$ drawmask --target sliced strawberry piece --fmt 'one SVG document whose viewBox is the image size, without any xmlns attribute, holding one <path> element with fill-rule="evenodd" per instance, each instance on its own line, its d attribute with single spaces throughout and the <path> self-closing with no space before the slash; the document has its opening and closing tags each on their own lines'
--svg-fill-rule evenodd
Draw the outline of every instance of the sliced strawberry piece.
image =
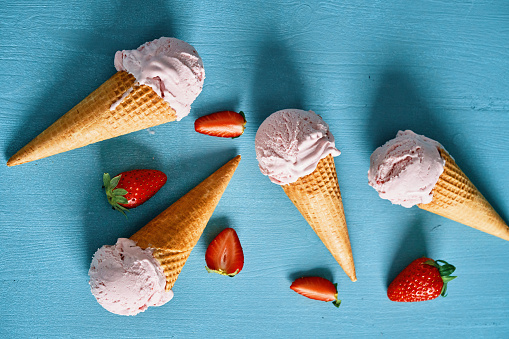
<svg viewBox="0 0 509 339">
<path fill-rule="evenodd" d="M 113 178 L 106 172 L 103 176 L 103 181 L 108 201 L 113 208 L 121 212 L 125 215 L 125 211 L 139 206 L 148 200 L 163 187 L 167 180 L 167 176 L 161 171 L 149 169 L 139 169 L 123 172 Z"/>
<path fill-rule="evenodd" d="M 205 258 L 207 266 L 206 268 L 209 273 L 214 272 L 223 275 L 227 275 L 232 277 L 239 273 L 242 269 L 244 264 L 244 255 L 238 236 L 234 229 L 230 228 L 226 228 L 211 242 L 206 251 Z"/>
<path fill-rule="evenodd" d="M 236 138 L 243 134 L 245 127 L 246 121 L 244 113 L 242 111 L 238 113 L 231 111 L 221 111 L 198 118 L 195 122 L 195 131 L 204 134 L 218 137 L 231 138 Z"/>
<path fill-rule="evenodd" d="M 308 298 L 327 302 L 332 300 L 334 306 L 339 307 L 342 301 L 338 299 L 337 285 L 324 278 L 318 277 L 303 277 L 295 280 L 290 287 L 294 291 Z"/>
</svg>

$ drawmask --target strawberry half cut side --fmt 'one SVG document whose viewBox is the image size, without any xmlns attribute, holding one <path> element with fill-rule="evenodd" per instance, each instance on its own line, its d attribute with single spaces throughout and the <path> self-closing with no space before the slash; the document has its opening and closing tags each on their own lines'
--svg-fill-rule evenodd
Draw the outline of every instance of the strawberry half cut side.
<svg viewBox="0 0 509 339">
<path fill-rule="evenodd" d="M 315 300 L 323 301 L 327 302 L 332 301 L 334 306 L 339 307 L 342 301 L 338 299 L 337 285 L 324 278 L 320 277 L 304 277 L 296 279 L 291 285 L 290 288 L 294 291 L 308 298 Z"/>
<path fill-rule="evenodd" d="M 217 137 L 230 138 L 236 138 L 243 134 L 245 129 L 246 121 L 244 113 L 241 110 L 239 113 L 232 111 L 222 111 L 200 117 L 195 122 L 195 131 L 204 134 Z"/>
<path fill-rule="evenodd" d="M 216 236 L 212 242 L 209 245 L 206 251 L 205 258 L 207 264 L 206 268 L 209 273 L 216 273 L 232 277 L 238 274 L 243 269 L 244 261 L 244 256 L 241 244 L 237 234 L 233 228 L 226 228 Z"/>
</svg>

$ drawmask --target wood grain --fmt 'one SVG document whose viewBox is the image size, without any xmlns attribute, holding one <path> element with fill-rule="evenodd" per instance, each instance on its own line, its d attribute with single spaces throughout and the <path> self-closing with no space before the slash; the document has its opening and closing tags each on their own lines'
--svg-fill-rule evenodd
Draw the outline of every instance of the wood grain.
<svg viewBox="0 0 509 339">
<path fill-rule="evenodd" d="M 0 303 L 0 338 L 110 338 L 297 337 L 506 338 L 509 332 L 508 243 L 504 241 L 424 211 L 394 206 L 380 198 L 366 182 L 370 153 L 402 129 L 410 129 L 440 141 L 464 171 L 505 220 L 509 220 L 509 191 L 506 184 L 509 161 L 509 2 L 488 0 L 466 1 L 294 1 L 151 1 L 149 5 L 136 2 L 57 1 L 45 2 L 32 0 L 4 2 L 0 7 L 0 83 L 0 143 L 4 161 L 115 73 L 112 57 L 117 50 L 132 49 L 159 36 L 174 36 L 194 44 L 204 61 L 206 76 L 204 90 L 193 105 L 191 114 L 177 124 L 166 124 L 14 168 L 0 167 Z M 168 304 L 129 318 L 112 315 L 99 306 L 89 291 L 87 275 L 91 257 L 98 247 L 128 237 L 237 153 L 243 156 L 238 169 L 174 287 L 175 298 Z M 335 161 L 359 281 L 352 283 L 282 191 L 259 172 L 253 143 L 259 124 L 275 110 L 291 107 L 315 110 L 328 124 L 342 153 Z M 450 283 L 448 297 L 428 303 L 396 304 L 386 298 L 387 283 L 409 262 L 423 254 L 455 264 L 459 278 Z M 168 182 L 151 201 L 130 213 L 128 220 L 109 208 L 101 188 L 102 172 L 116 173 L 138 167 L 155 168 L 168 174 Z M 245 269 L 233 279 L 206 274 L 204 256 L 207 245 L 225 227 L 235 227 L 245 250 Z M 244 110 L 248 121 L 245 135 L 235 140 L 222 140 L 193 132 L 195 118 L 222 109 Z M 328 304 L 309 300 L 288 289 L 293 279 L 306 274 L 321 275 L 338 283 L 342 305 L 338 310 Z"/>
</svg>

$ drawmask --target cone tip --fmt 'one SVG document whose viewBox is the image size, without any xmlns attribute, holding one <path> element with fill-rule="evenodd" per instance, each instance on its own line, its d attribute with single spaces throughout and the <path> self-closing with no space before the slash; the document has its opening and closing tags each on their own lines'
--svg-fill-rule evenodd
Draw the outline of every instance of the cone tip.
<svg viewBox="0 0 509 339">
<path fill-rule="evenodd" d="M 14 160 L 14 156 L 12 157 L 7 161 L 7 165 L 8 167 L 12 167 L 19 164 L 19 160 L 18 162 L 15 158 Z"/>
<path fill-rule="evenodd" d="M 24 147 L 17 152 L 8 159 L 7 164 L 8 167 L 11 167 L 23 164 L 32 161 L 27 154 Z M 35 160 L 37 159 L 32 159 Z"/>
<path fill-rule="evenodd" d="M 20 156 L 13 155 L 6 163 L 8 167 L 12 167 L 27 163 L 27 162 L 34 161 L 32 160 L 27 160 L 23 157 L 18 157 Z"/>
<path fill-rule="evenodd" d="M 241 159 L 241 155 L 238 155 L 236 156 L 230 160 L 227 164 L 229 163 L 230 164 L 235 165 L 233 166 L 237 167 Z"/>
<path fill-rule="evenodd" d="M 343 269 L 347 275 L 351 280 L 352 282 L 356 282 L 357 280 L 355 267 L 354 266 L 346 267 L 346 269 L 342 266 Z"/>
</svg>

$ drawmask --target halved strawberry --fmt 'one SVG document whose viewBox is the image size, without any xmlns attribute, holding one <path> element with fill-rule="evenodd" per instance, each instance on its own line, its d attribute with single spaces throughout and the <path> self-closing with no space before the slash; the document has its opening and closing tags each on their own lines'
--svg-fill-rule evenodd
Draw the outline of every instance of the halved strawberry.
<svg viewBox="0 0 509 339">
<path fill-rule="evenodd" d="M 243 134 L 245 127 L 246 121 L 244 113 L 242 111 L 238 113 L 231 111 L 222 111 L 200 117 L 195 122 L 195 131 L 204 134 L 218 137 L 231 138 L 236 138 Z"/>
<path fill-rule="evenodd" d="M 327 302 L 332 300 L 334 306 L 339 307 L 342 301 L 338 299 L 337 285 L 324 278 L 320 277 L 303 277 L 295 280 L 290 287 L 294 291 L 308 298 Z"/>
<path fill-rule="evenodd" d="M 209 273 L 217 273 L 223 275 L 227 275 L 232 277 L 239 273 L 242 269 L 244 264 L 244 255 L 238 236 L 234 229 L 230 228 L 226 228 L 210 243 L 206 251 L 205 258 L 207 266 L 206 268 Z"/>
</svg>

